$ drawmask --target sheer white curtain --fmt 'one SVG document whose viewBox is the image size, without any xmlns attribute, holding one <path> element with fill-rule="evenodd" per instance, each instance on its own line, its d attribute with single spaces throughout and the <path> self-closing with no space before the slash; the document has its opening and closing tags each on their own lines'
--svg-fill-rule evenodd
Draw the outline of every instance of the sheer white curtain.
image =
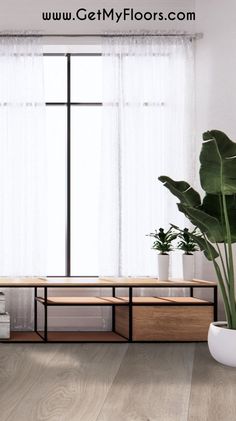
<svg viewBox="0 0 236 421">
<path fill-rule="evenodd" d="M 169 222 L 183 227 L 188 223 L 176 208 L 176 201 L 157 180 L 159 175 L 168 175 L 176 179 L 183 179 L 193 182 L 195 170 L 193 117 L 194 105 L 194 59 L 193 44 L 189 38 L 178 36 L 138 36 L 110 37 L 104 39 L 103 54 L 104 87 L 103 92 L 103 117 L 101 195 L 100 230 L 100 275 L 115 276 L 157 276 L 157 255 L 151 248 L 152 241 L 145 235 L 160 227 L 169 228 Z M 172 277 L 182 276 L 181 254 L 173 252 L 171 273 Z"/>
<path fill-rule="evenodd" d="M 45 108 L 43 89 L 43 57 L 39 37 L 1 37 L 0 43 L 0 192 L 0 276 L 37 276 L 46 274 L 46 165 Z M 14 328 L 30 328 L 32 324 L 32 293 L 29 289 L 20 290 L 8 289 L 7 294 L 7 307 L 11 315 L 11 320 Z"/>
</svg>

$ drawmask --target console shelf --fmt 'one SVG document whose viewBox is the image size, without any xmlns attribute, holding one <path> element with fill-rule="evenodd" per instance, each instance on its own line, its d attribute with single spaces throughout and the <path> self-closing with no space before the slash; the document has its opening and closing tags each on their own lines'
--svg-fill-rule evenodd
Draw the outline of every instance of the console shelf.
<svg viewBox="0 0 236 421">
<path fill-rule="evenodd" d="M 34 332 L 11 332 L 11 340 L 0 340 L 0 342 L 9 343 L 29 342 L 33 343 L 62 342 L 112 342 L 116 343 L 137 342 L 173 342 L 206 341 L 209 324 L 217 318 L 217 283 L 195 279 L 191 281 L 176 280 L 172 281 L 160 281 L 154 278 L 98 278 L 84 279 L 73 277 L 68 278 L 64 277 L 52 278 L 0 278 L 0 287 L 15 288 L 23 288 L 28 287 L 34 289 Z M 55 306 L 103 306 L 112 308 L 112 330 L 108 332 L 104 331 L 97 332 L 81 331 L 51 332 L 50 327 L 50 318 L 48 314 L 48 308 Z M 160 288 L 184 288 L 189 292 L 189 296 L 179 297 L 167 296 L 167 293 L 161 296 L 153 294 L 153 289 Z M 80 296 L 82 288 L 90 289 L 99 287 L 107 292 L 110 288 L 110 295 L 92 296 Z M 211 301 L 194 297 L 194 290 L 210 288 L 213 292 Z M 44 307 L 44 323 L 43 330 L 38 328 L 38 305 Z M 137 288 L 145 288 L 148 295 L 148 288 L 152 288 L 152 295 L 142 296 L 137 296 Z M 78 290 L 78 294 L 74 296 L 67 296 L 71 288 Z M 62 291 L 61 296 L 56 296 L 52 293 L 54 288 L 58 288 Z M 122 296 L 118 295 L 117 288 L 123 288 Z"/>
<path fill-rule="evenodd" d="M 127 305 L 128 303 L 126 299 L 119 298 L 115 297 L 49 297 L 48 296 L 47 301 L 42 297 L 37 297 L 36 300 L 43 304 L 47 304 L 47 306 L 81 306 L 85 305 L 87 306 L 91 305 L 92 306 L 97 305 L 101 306 L 120 305 Z"/>
<path fill-rule="evenodd" d="M 48 297 L 46 301 L 43 297 L 36 297 L 36 300 L 42 304 L 49 306 L 89 306 L 100 305 L 98 306 L 125 305 L 129 305 L 129 297 L 111 297 Z M 132 305 L 145 305 L 149 304 L 166 305 L 168 306 L 173 305 L 213 305 L 213 303 L 205 300 L 192 297 L 173 297 L 140 296 L 132 298 Z"/>
</svg>

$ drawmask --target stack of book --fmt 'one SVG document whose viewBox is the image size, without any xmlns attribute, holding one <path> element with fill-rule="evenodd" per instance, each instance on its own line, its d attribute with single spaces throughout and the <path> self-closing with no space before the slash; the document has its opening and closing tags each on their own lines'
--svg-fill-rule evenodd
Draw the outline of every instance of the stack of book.
<svg viewBox="0 0 236 421">
<path fill-rule="evenodd" d="M 4 293 L 0 291 L 0 339 L 9 339 L 10 337 L 10 316 L 6 311 L 5 299 L 5 295 Z"/>
</svg>

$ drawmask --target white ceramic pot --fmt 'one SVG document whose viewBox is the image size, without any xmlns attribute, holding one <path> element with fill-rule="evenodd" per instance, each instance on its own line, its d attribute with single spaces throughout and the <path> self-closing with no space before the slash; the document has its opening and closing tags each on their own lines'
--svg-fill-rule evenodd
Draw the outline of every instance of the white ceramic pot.
<svg viewBox="0 0 236 421">
<path fill-rule="evenodd" d="M 165 254 L 167 255 L 162 254 L 158 254 L 158 278 L 160 281 L 167 280 L 168 280 L 169 274 L 169 255 Z"/>
<path fill-rule="evenodd" d="M 194 255 L 183 254 L 182 256 L 183 272 L 183 279 L 186 280 L 190 280 L 194 279 Z"/>
<path fill-rule="evenodd" d="M 236 367 L 236 330 L 228 329 L 226 322 L 214 322 L 210 324 L 208 335 L 208 344 L 209 350 L 213 358 L 220 363 L 232 367 Z"/>
</svg>

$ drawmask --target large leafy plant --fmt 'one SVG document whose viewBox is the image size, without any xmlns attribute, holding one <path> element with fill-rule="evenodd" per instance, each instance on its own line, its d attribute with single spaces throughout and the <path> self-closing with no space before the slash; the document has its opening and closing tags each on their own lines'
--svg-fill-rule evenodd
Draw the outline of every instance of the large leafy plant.
<svg viewBox="0 0 236 421">
<path fill-rule="evenodd" d="M 226 315 L 229 328 L 236 329 L 236 307 L 234 269 L 234 264 L 232 244 L 236 242 L 236 143 L 230 140 L 225 133 L 217 130 L 211 130 L 203 134 L 203 142 L 200 157 L 200 180 L 202 188 L 206 193 L 202 201 L 200 194 L 196 191 L 185 181 L 175 181 L 165 175 L 158 178 L 170 192 L 176 196 L 179 200 L 178 206 L 179 210 L 185 214 L 194 226 L 200 230 L 202 236 L 198 236 L 191 234 L 193 241 L 195 241 L 208 259 L 212 261 L 214 266 L 221 290 L 223 298 Z M 223 247 L 219 247 L 222 242 Z"/>
</svg>

